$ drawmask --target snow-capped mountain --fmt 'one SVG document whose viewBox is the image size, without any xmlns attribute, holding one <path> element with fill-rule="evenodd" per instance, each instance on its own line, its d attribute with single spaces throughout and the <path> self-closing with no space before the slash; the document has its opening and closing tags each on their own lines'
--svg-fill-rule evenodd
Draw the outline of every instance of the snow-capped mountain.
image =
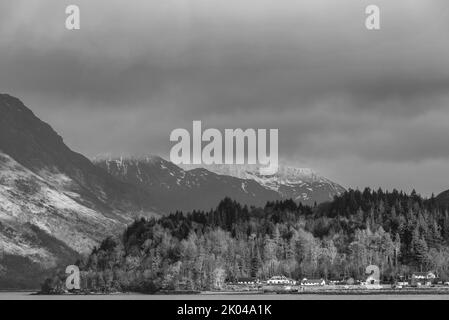
<svg viewBox="0 0 449 320">
<path fill-rule="evenodd" d="M 262 186 L 276 192 L 284 199 L 293 199 L 306 204 L 312 205 L 316 202 L 319 203 L 332 200 L 334 196 L 339 195 L 346 190 L 342 186 L 322 176 L 308 168 L 297 168 L 284 165 L 280 165 L 277 173 L 270 175 L 261 175 L 258 165 L 226 165 L 213 165 L 203 166 L 203 168 L 221 175 L 228 175 L 242 179 L 255 181 Z M 184 168 L 192 168 L 192 166 L 187 166 Z"/>
<path fill-rule="evenodd" d="M 216 206 L 218 202 L 227 196 L 243 204 L 262 206 L 269 200 L 280 200 L 279 194 L 275 191 L 265 187 L 253 180 L 217 174 L 202 168 L 196 168 L 192 170 L 185 170 L 168 161 L 156 156 L 132 158 L 118 158 L 94 159 L 95 163 L 115 177 L 124 182 L 132 184 L 145 189 L 151 194 L 151 200 L 157 207 L 169 212 L 180 210 L 189 211 L 197 209 L 208 210 Z"/>
<path fill-rule="evenodd" d="M 146 189 L 152 196 L 152 201 L 155 205 L 168 211 L 201 209 L 208 210 L 226 196 L 230 197 L 244 204 L 262 206 L 268 201 L 287 199 L 291 198 L 303 203 L 311 205 L 331 200 L 345 190 L 343 187 L 317 174 L 311 170 L 282 166 L 276 174 L 268 176 L 264 176 L 260 174 L 257 166 L 223 165 L 218 165 L 203 167 L 196 167 L 186 166 L 182 168 L 168 161 L 156 156 L 131 158 L 113 158 L 95 159 L 94 163 L 106 170 L 112 175 L 123 181 Z"/>
<path fill-rule="evenodd" d="M 93 164 L 85 157 L 72 151 L 64 144 L 63 140 L 50 126 L 39 119 L 18 99 L 5 94 L 0 94 L 0 288 L 20 286 L 20 281 L 24 281 L 28 286 L 32 283 L 36 286 L 47 269 L 69 262 L 73 263 L 78 254 L 87 252 L 109 233 L 115 232 L 117 228 L 122 228 L 134 219 L 136 215 L 153 215 L 155 211 L 147 192 L 135 186 L 118 180 Z"/>
</svg>

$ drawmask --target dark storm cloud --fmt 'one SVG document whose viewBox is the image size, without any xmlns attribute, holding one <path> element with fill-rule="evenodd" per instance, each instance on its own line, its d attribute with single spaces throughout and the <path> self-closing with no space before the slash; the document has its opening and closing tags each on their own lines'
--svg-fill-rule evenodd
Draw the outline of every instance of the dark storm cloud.
<svg viewBox="0 0 449 320">
<path fill-rule="evenodd" d="M 168 138 L 171 129 L 190 126 L 192 120 L 201 119 L 207 127 L 230 128 L 279 128 L 281 158 L 315 167 L 349 185 L 366 185 L 377 179 L 373 173 L 381 164 L 386 172 L 402 174 L 402 178 L 386 174 L 381 185 L 406 187 L 405 182 L 419 184 L 424 192 L 444 187 L 435 176 L 428 177 L 429 170 L 424 170 L 426 179 L 419 175 L 419 168 L 428 168 L 430 162 L 449 170 L 449 151 L 447 137 L 449 133 L 449 5 L 444 1 L 351 1 L 199 0 L 131 1 L 125 5 L 123 1 L 73 1 L 81 7 L 81 31 L 69 32 L 64 29 L 64 11 L 67 1 L 46 0 L 42 1 L 1 1 L 0 10 L 0 90 L 19 96 L 42 118 L 52 124 L 72 147 L 90 156 L 108 152 L 114 154 L 168 153 L 170 146 Z M 364 28 L 364 9 L 369 4 L 378 4 L 381 9 L 381 31 L 369 32 Z M 339 168 L 349 164 L 357 174 L 341 177 Z M 416 180 L 404 179 L 410 173 L 416 174 Z"/>
</svg>

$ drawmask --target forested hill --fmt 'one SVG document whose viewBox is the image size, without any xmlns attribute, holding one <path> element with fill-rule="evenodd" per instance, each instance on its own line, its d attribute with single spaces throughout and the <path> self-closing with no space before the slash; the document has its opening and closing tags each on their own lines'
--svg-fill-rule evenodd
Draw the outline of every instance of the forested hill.
<svg viewBox="0 0 449 320">
<path fill-rule="evenodd" d="M 179 212 L 157 219 L 134 221 L 120 237 L 106 239 L 87 259 L 79 262 L 85 287 L 96 289 L 107 289 L 153 291 L 159 289 L 192 289 L 199 290 L 220 287 L 225 281 L 243 277 L 257 277 L 263 280 L 274 275 L 284 275 L 297 279 L 322 277 L 328 279 L 348 277 L 364 279 L 366 266 L 373 264 L 380 266 L 383 281 L 396 279 L 401 275 L 407 275 L 416 270 L 434 270 L 442 280 L 449 278 L 449 215 L 447 209 L 438 206 L 434 198 L 424 199 L 414 192 L 409 195 L 395 191 L 391 192 L 366 190 L 362 191 L 350 190 L 329 203 L 314 207 L 300 206 L 293 201 L 268 202 L 264 208 L 247 208 L 227 198 L 222 201 L 215 210 L 209 212 L 195 211 L 187 214 Z"/>
</svg>

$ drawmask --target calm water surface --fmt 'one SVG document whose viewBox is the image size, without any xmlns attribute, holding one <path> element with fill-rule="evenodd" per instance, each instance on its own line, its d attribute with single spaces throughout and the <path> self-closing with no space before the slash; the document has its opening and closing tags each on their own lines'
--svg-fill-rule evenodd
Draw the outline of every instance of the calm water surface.
<svg viewBox="0 0 449 320">
<path fill-rule="evenodd" d="M 154 295 L 132 294 L 104 295 L 90 295 L 84 296 L 78 295 L 50 296 L 34 295 L 30 292 L 0 292 L 0 300 L 449 300 L 449 295 L 385 295 L 381 294 L 377 295 L 330 295 L 308 294 L 283 294 L 275 295 L 269 294 L 253 295 L 237 294 L 233 295 L 229 294 L 225 295 L 221 294 L 182 295 Z"/>
</svg>

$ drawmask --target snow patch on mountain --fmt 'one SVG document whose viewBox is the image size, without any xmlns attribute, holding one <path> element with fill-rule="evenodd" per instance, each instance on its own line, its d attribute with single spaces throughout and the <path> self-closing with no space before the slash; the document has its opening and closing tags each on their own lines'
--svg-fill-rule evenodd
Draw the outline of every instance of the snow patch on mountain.
<svg viewBox="0 0 449 320">
<path fill-rule="evenodd" d="M 187 170 L 193 170 L 199 167 L 206 169 L 217 174 L 231 176 L 247 180 L 252 180 L 266 188 L 278 192 L 284 199 L 291 198 L 311 205 L 315 201 L 319 202 L 332 200 L 334 196 L 339 195 L 345 191 L 343 187 L 336 183 L 320 175 L 310 168 L 298 168 L 284 165 L 280 165 L 278 170 L 275 174 L 267 175 L 260 174 L 260 165 L 235 165 L 215 164 L 213 165 L 184 165 L 183 168 Z"/>
<path fill-rule="evenodd" d="M 126 182 L 145 187 L 153 194 L 158 194 L 165 190 L 166 194 L 174 194 L 171 201 L 176 202 L 176 198 L 181 194 L 185 197 L 191 197 L 192 202 L 199 195 L 203 201 L 206 194 L 212 189 L 216 190 L 214 197 L 234 195 L 248 197 L 249 203 L 253 201 L 262 204 L 268 201 L 284 199 L 294 199 L 303 203 L 311 205 L 329 200 L 345 191 L 343 187 L 320 175 L 312 169 L 281 165 L 277 173 L 269 175 L 260 174 L 260 167 L 256 165 L 186 165 L 178 166 L 158 156 L 144 156 L 140 157 L 95 159 L 94 162 L 105 169 L 114 176 Z M 163 194 L 158 199 L 166 198 Z"/>
<path fill-rule="evenodd" d="M 45 172 L 46 180 L 24 167 L 7 155 L 0 152 L 0 223 L 11 228 L 11 230 L 19 230 L 21 225 L 28 224 L 33 225 L 56 238 L 74 250 L 81 253 L 89 252 L 108 231 L 114 229 L 118 226 L 117 222 L 96 211 L 84 206 L 77 202 L 73 192 L 68 194 L 60 187 L 69 183 L 70 179 L 61 175 L 54 175 L 49 180 L 50 172 Z M 18 245 L 24 242 L 15 241 L 16 246 L 8 243 L 3 235 L 3 246 L 6 253 L 28 252 L 31 256 L 35 256 L 34 250 L 46 259 L 49 257 L 44 252 L 36 247 L 35 250 L 32 246 Z M 47 182 L 52 181 L 54 185 Z"/>
</svg>

